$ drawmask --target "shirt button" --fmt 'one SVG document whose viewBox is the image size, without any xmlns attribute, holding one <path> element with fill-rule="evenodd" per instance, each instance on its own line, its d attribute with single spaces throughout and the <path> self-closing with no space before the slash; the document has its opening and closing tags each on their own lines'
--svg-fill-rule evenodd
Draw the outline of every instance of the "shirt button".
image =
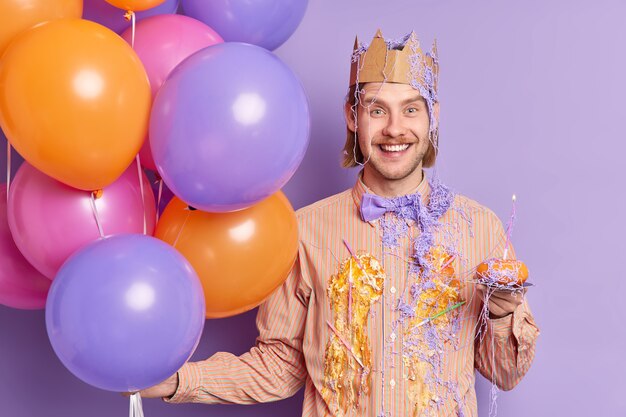
<svg viewBox="0 0 626 417">
<path fill-rule="evenodd" d="M 390 292 L 393 294 L 397 293 L 396 292 L 396 288 L 392 286 L 390 289 Z"/>
<path fill-rule="evenodd" d="M 391 387 L 395 387 L 395 383 L 396 384 L 394 379 L 391 379 L 389 383 Z"/>
<path fill-rule="evenodd" d="M 393 342 L 396 338 L 396 334 L 395 333 L 391 333 L 390 337 Z"/>
</svg>

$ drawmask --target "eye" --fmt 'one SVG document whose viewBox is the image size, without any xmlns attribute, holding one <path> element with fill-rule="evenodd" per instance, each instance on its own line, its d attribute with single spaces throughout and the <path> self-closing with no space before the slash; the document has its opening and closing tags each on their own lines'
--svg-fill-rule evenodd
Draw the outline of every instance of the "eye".
<svg viewBox="0 0 626 417">
<path fill-rule="evenodd" d="M 384 115 L 384 111 L 381 109 L 375 109 L 370 112 L 371 117 L 372 116 L 379 116 Z"/>
<path fill-rule="evenodd" d="M 409 113 L 414 114 L 418 112 L 419 110 L 419 109 L 415 107 L 411 107 L 406 110 Z"/>
</svg>

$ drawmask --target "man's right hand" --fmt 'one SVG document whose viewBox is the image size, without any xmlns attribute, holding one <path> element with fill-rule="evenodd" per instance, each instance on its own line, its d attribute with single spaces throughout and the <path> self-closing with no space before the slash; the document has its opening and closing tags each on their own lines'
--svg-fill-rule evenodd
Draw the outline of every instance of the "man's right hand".
<svg viewBox="0 0 626 417">
<path fill-rule="evenodd" d="M 176 373 L 164 381 L 154 386 L 145 389 L 140 391 L 139 392 L 142 398 L 155 398 L 172 397 L 175 393 L 178 387 L 178 373 Z M 129 396 L 133 393 L 123 393 L 124 396 Z"/>
</svg>

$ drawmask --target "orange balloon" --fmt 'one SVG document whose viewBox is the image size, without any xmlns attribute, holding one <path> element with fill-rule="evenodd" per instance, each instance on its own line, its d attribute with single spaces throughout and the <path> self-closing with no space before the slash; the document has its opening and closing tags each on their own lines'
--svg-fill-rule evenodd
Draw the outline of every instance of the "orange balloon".
<svg viewBox="0 0 626 417">
<path fill-rule="evenodd" d="M 96 23 L 79 19 L 62 19 L 44 23 L 22 33 L 7 49 L 0 63 L 0 124 L 10 142 L 29 163 L 48 175 L 72 187 L 84 190 L 101 189 L 115 181 L 128 167 L 141 147 L 147 131 L 151 101 L 149 81 L 142 63 L 129 45 L 114 32 Z"/>
<path fill-rule="evenodd" d="M 114 6 L 124 10 L 137 11 L 141 11 L 149 9 L 157 6 L 166 0 L 106 0 L 106 2 Z"/>
<path fill-rule="evenodd" d="M 82 16 L 83 0 L 2 0 L 0 3 L 0 57 L 11 40 L 21 32 L 43 22 L 61 18 L 79 18 Z"/>
<path fill-rule="evenodd" d="M 200 278 L 204 289 L 207 318 L 219 318 L 235 315 L 249 310 L 257 306 L 282 284 L 287 277 L 296 259 L 298 248 L 298 231 L 296 218 L 292 207 L 283 193 L 279 191 L 256 205 L 240 211 L 224 213 L 211 213 L 187 210 L 187 205 L 175 196 L 169 204 L 158 222 L 155 237 L 175 246 L 193 266 Z"/>
</svg>

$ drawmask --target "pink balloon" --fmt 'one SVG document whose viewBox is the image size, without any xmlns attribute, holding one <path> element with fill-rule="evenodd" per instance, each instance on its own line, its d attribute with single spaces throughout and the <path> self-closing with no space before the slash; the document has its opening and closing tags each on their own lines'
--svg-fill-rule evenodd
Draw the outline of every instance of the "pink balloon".
<svg viewBox="0 0 626 417">
<path fill-rule="evenodd" d="M 24 161 L 11 185 L 8 212 L 9 225 L 16 244 L 26 259 L 37 269 L 52 280 L 65 260 L 77 250 L 100 237 L 91 202 L 91 193 L 69 187 L 47 176 Z M 148 234 L 153 234 L 155 223 L 155 203 L 150 183 L 142 170 L 144 189 L 144 204 L 142 204 L 140 187 L 136 165 L 133 163 L 114 183 L 104 189 L 100 198 L 95 200 L 99 219 L 105 236 L 126 233 L 143 233 L 144 207 Z"/>
<path fill-rule="evenodd" d="M 155 172 L 157 171 L 156 164 L 152 155 L 152 150 L 148 138 L 146 138 L 139 153 L 140 159 L 142 166 Z"/>
<path fill-rule="evenodd" d="M 171 71 L 184 59 L 203 48 L 223 42 L 222 38 L 212 29 L 204 23 L 186 16 L 173 14 L 163 14 L 156 16 L 149 17 L 137 23 L 135 33 L 134 49 L 144 65 L 149 78 L 153 98 Z M 153 159 L 148 139 L 146 140 L 140 154 L 142 165 L 156 172 L 156 167 Z M 122 37 L 130 44 L 132 35 L 130 28 L 122 33 Z"/>
<path fill-rule="evenodd" d="M 7 219 L 6 184 L 0 184 L 0 191 L 0 304 L 19 309 L 41 309 L 45 307 L 47 295 L 51 282 L 32 266 L 28 263 L 15 244 L 11 235 Z"/>
</svg>

